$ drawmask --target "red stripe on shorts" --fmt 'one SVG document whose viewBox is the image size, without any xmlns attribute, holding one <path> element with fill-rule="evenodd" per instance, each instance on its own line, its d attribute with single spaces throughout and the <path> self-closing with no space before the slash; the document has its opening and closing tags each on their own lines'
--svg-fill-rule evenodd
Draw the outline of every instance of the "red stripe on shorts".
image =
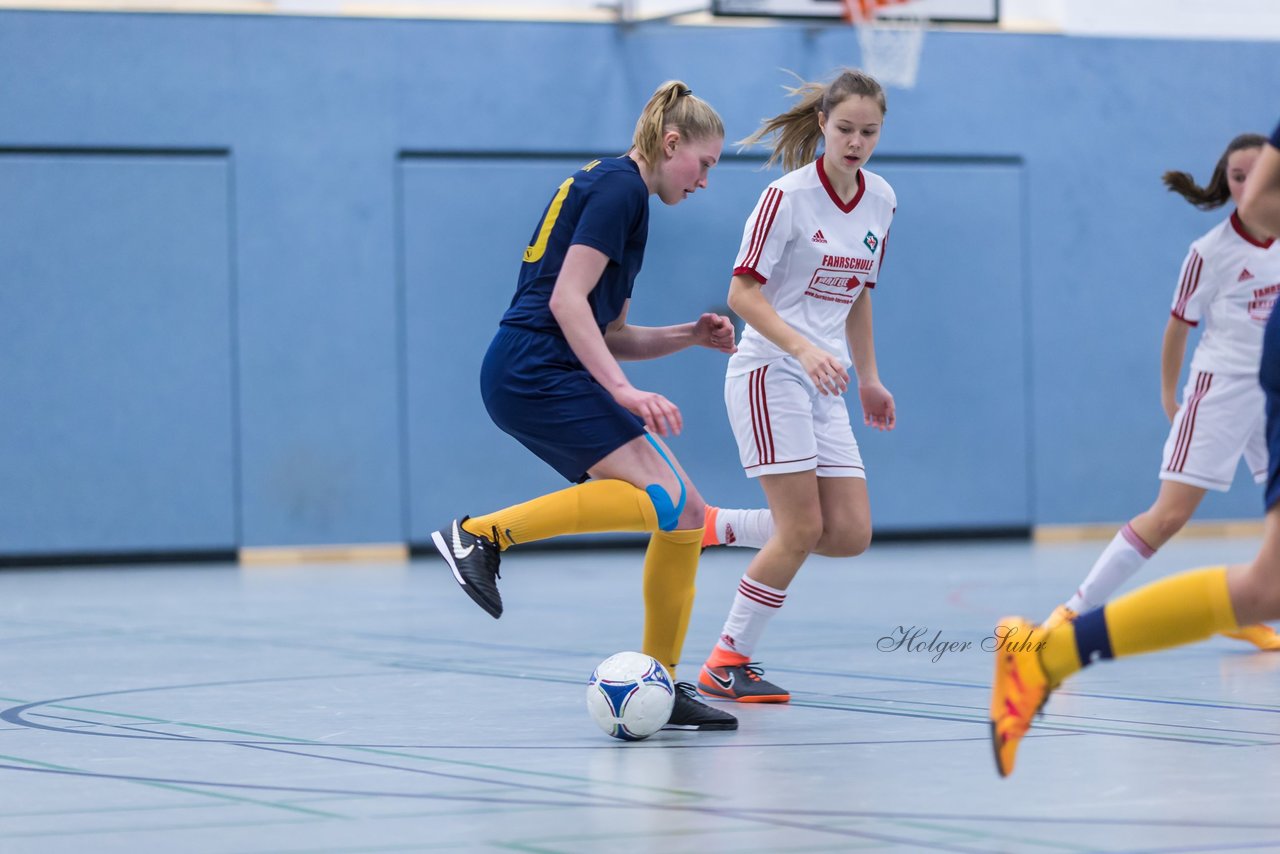
<svg viewBox="0 0 1280 854">
<path fill-rule="evenodd" d="M 1190 401 L 1185 403 L 1183 417 L 1174 453 L 1170 459 L 1169 472 L 1179 473 L 1183 470 L 1189 450 L 1194 432 L 1195 421 L 1199 404 L 1207 394 L 1210 388 L 1213 375 L 1208 373 L 1200 372 L 1197 377 L 1196 388 Z"/>
</svg>

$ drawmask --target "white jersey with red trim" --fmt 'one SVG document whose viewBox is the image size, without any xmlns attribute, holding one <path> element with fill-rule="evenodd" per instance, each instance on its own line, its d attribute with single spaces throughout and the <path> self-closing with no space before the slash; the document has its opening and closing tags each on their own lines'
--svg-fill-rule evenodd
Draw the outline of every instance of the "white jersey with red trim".
<svg viewBox="0 0 1280 854">
<path fill-rule="evenodd" d="M 1257 374 L 1260 367 L 1263 331 L 1280 287 L 1280 247 L 1273 238 L 1260 242 L 1248 234 L 1234 211 L 1231 216 L 1193 243 L 1183 265 L 1178 288 L 1174 296 L 1172 315 L 1194 327 L 1204 320 L 1204 330 L 1191 362 L 1191 371 L 1228 374 Z"/>
<path fill-rule="evenodd" d="M 746 224 L 733 275 L 750 275 L 762 284 L 761 292 L 782 319 L 816 345 L 841 359 L 845 367 L 851 366 L 845 332 L 845 321 L 851 306 L 866 288 L 875 288 L 896 204 L 895 192 L 883 178 L 865 169 L 858 170 L 858 191 L 848 204 L 842 203 L 829 182 L 820 159 L 783 176 L 767 186 Z M 737 376 L 788 355 L 748 324 L 727 369 L 727 376 Z"/>
</svg>

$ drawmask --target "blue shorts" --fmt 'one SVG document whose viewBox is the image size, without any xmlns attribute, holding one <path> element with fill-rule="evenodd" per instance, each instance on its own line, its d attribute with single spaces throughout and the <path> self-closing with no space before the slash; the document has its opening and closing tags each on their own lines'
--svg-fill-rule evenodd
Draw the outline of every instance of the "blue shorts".
<svg viewBox="0 0 1280 854">
<path fill-rule="evenodd" d="M 612 452 L 645 433 L 644 422 L 617 403 L 576 358 L 565 339 L 549 334 L 506 325 L 500 327 L 484 358 L 481 371 L 481 394 L 492 421 L 571 482 L 577 483 L 588 479 L 588 469 Z"/>
<path fill-rule="evenodd" d="M 1265 494 L 1265 506 L 1268 511 L 1280 501 L 1280 310 L 1272 310 L 1265 330 L 1259 379 L 1266 398 L 1266 429 L 1269 464 L 1267 484 Z"/>
</svg>

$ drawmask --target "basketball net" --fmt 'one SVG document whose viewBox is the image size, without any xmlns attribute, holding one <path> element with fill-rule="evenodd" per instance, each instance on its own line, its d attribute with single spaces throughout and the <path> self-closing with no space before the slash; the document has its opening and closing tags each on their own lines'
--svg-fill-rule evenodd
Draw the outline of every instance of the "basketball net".
<svg viewBox="0 0 1280 854">
<path fill-rule="evenodd" d="M 861 55 L 861 69 L 885 85 L 911 89 L 915 86 L 926 25 L 925 18 L 906 9 L 897 10 L 901 17 L 883 19 L 878 16 L 879 10 L 904 4 L 910 0 L 843 0 L 845 10 L 844 19 L 856 27 Z"/>
</svg>

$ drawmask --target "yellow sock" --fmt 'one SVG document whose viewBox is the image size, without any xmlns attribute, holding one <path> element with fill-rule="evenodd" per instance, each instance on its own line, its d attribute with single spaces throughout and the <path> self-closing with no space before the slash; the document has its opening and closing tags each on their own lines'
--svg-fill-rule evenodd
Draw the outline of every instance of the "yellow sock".
<svg viewBox="0 0 1280 854">
<path fill-rule="evenodd" d="M 644 563 L 643 591 L 645 604 L 644 637 L 642 651 L 655 658 L 666 666 L 674 678 L 691 615 L 695 591 L 695 578 L 702 547 L 703 528 L 665 532 L 657 531 L 651 537 Z"/>
<path fill-rule="evenodd" d="M 1124 657 L 1197 642 L 1221 631 L 1235 628 L 1237 624 L 1229 593 L 1225 565 L 1185 572 L 1144 586 L 1095 611 L 1082 615 L 1073 623 L 1064 623 L 1050 632 L 1041 651 L 1041 660 L 1051 685 L 1057 685 L 1065 677 L 1100 658 Z"/>
<path fill-rule="evenodd" d="M 605 532 L 658 531 L 657 513 L 647 492 L 621 480 L 608 479 L 587 482 L 482 516 L 470 518 L 462 524 L 463 529 L 478 536 L 491 537 L 495 526 L 499 533 L 499 548 L 504 550 L 513 544 L 531 542 L 569 534 Z"/>
</svg>

